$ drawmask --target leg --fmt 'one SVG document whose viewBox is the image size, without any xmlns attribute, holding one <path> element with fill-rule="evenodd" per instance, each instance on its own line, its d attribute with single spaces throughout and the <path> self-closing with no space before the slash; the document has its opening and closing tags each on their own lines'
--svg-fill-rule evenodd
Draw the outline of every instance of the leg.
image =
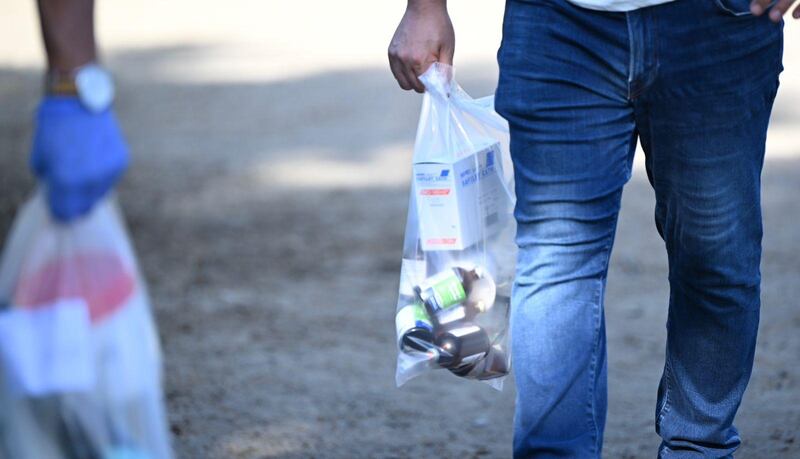
<svg viewBox="0 0 800 459">
<path fill-rule="evenodd" d="M 509 120 L 516 181 L 519 258 L 512 302 L 512 349 L 518 393 L 515 420 L 514 457 L 600 457 L 606 409 L 606 357 L 603 300 L 608 260 L 612 245 L 622 189 L 630 174 L 630 164 L 635 145 L 633 111 L 627 100 L 628 43 L 624 15 L 590 12 L 560 0 L 552 2 L 507 2 L 502 49 L 499 54 L 501 73 L 496 102 L 498 111 Z M 574 38 L 584 36 L 579 44 Z"/>
<path fill-rule="evenodd" d="M 732 423 L 751 373 L 758 326 L 761 242 L 760 179 L 769 114 L 777 86 L 781 49 L 780 28 L 765 20 L 730 16 L 712 3 L 702 4 L 680 1 L 650 9 L 657 19 L 659 74 L 654 84 L 637 103 L 637 123 L 647 155 L 648 175 L 656 192 L 656 224 L 668 250 L 670 293 L 666 363 L 658 395 L 656 429 L 663 440 L 659 455 L 666 458 L 731 457 L 741 441 Z M 686 22 L 687 15 L 694 15 L 698 21 Z"/>
</svg>

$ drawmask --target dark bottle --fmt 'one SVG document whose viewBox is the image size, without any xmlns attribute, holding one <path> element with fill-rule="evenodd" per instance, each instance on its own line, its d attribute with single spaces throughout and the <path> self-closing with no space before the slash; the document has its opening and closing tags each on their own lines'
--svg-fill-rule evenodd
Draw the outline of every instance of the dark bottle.
<svg viewBox="0 0 800 459">
<path fill-rule="evenodd" d="M 452 369 L 477 362 L 486 355 L 490 348 L 490 342 L 489 337 L 485 330 L 477 325 L 466 322 L 462 322 L 438 335 L 435 339 L 435 343 L 439 350 L 439 354 L 437 362 L 440 366 Z"/>
<path fill-rule="evenodd" d="M 461 377 L 465 377 L 469 376 L 473 379 L 482 380 L 488 380 L 504 376 L 509 373 L 509 364 L 507 354 L 497 345 L 493 345 L 486 356 L 479 361 L 465 364 L 449 370 L 454 374 Z"/>
</svg>

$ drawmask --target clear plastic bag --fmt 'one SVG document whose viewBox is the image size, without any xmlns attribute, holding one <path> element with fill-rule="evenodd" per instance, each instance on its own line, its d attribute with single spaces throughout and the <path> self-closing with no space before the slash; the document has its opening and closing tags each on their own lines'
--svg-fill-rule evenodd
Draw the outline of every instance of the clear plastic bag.
<svg viewBox="0 0 800 459">
<path fill-rule="evenodd" d="M 172 458 L 162 396 L 160 351 L 145 285 L 139 273 L 135 256 L 114 199 L 107 198 L 96 206 L 89 215 L 67 225 L 52 221 L 41 190 L 23 206 L 16 218 L 0 259 L 0 422 L 0 457 L 19 459 L 166 459 Z"/>
<path fill-rule="evenodd" d="M 508 125 L 494 110 L 493 97 L 472 100 L 454 80 L 452 67 L 436 62 L 420 78 L 426 88 L 415 142 L 411 191 L 404 243 L 396 321 L 398 354 L 396 380 L 398 386 L 426 371 L 445 368 L 457 376 L 484 381 L 499 389 L 510 370 L 509 335 L 509 303 L 516 259 L 513 172 L 508 146 Z"/>
</svg>

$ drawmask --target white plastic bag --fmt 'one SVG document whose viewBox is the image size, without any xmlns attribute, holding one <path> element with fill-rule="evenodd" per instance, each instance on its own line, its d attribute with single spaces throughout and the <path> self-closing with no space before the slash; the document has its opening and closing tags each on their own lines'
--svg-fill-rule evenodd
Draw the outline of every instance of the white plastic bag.
<svg viewBox="0 0 800 459">
<path fill-rule="evenodd" d="M 420 78 L 426 87 L 415 143 L 411 192 L 404 244 L 396 322 L 398 353 L 396 380 L 398 386 L 428 370 L 446 368 L 458 376 L 485 381 L 499 390 L 510 368 L 508 319 L 511 287 L 516 259 L 513 174 L 508 145 L 508 124 L 494 110 L 492 97 L 472 99 L 455 83 L 452 66 L 435 63 Z"/>
<path fill-rule="evenodd" d="M 171 459 L 171 454 L 162 397 L 160 351 L 145 285 L 139 273 L 134 253 L 114 199 L 107 198 L 96 206 L 89 215 L 67 225 L 52 221 L 41 190 L 23 206 L 16 218 L 0 259 L 0 426 L 0 452 L 10 459 Z"/>
</svg>

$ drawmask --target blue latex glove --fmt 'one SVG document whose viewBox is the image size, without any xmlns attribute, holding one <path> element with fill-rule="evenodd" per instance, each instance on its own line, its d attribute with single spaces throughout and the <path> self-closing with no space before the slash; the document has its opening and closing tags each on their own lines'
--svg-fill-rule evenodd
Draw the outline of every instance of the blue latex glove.
<svg viewBox="0 0 800 459">
<path fill-rule="evenodd" d="M 64 223 L 86 214 L 112 188 L 127 168 L 129 160 L 128 149 L 112 109 L 99 113 L 93 113 L 86 109 L 76 97 L 48 96 L 40 104 L 36 118 L 36 129 L 30 161 L 32 170 L 46 186 L 49 207 L 54 217 Z"/>
</svg>

